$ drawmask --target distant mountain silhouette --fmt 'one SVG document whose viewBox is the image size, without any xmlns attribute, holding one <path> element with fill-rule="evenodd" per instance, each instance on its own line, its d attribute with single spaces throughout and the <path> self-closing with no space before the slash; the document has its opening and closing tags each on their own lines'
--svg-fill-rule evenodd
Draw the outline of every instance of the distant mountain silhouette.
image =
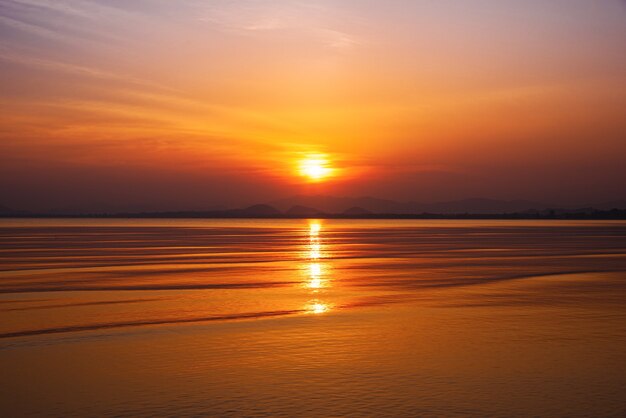
<svg viewBox="0 0 626 418">
<path fill-rule="evenodd" d="M 0 206 L 0 216 L 8 217 L 11 216 L 16 216 L 27 215 L 29 212 L 21 210 L 17 210 L 1 205 Z"/>
<path fill-rule="evenodd" d="M 482 198 L 469 199 L 418 205 L 415 208 L 418 213 L 462 214 L 463 213 L 470 213 L 475 214 L 480 213 L 485 214 L 508 213 L 516 213 L 547 208 L 549 205 L 543 203 L 520 200 L 507 201 Z"/>
<path fill-rule="evenodd" d="M 344 215 L 354 216 L 365 215 L 369 215 L 374 213 L 366 209 L 359 207 L 351 207 L 343 212 Z"/>
<path fill-rule="evenodd" d="M 279 216 L 283 213 L 272 206 L 264 204 L 258 204 L 246 208 L 241 210 L 241 214 L 251 216 Z"/>
<path fill-rule="evenodd" d="M 624 200 L 619 200 L 608 202 L 598 204 L 586 205 L 595 209 L 603 210 L 622 209 L 626 209 L 626 199 L 622 199 Z"/>
<path fill-rule="evenodd" d="M 288 216 L 302 217 L 311 216 L 318 216 L 324 213 L 314 208 L 298 205 L 296 205 L 287 210 L 285 214 Z"/>
<path fill-rule="evenodd" d="M 177 208 L 163 207 L 156 204 L 116 204 L 104 201 L 96 200 L 83 204 L 69 205 L 55 208 L 47 211 L 47 213 L 61 215 L 107 214 L 122 213 L 140 213 L 163 212 L 168 212 L 215 211 L 229 210 L 229 208 L 223 205 L 213 205 L 208 207 L 192 208 Z"/>
<path fill-rule="evenodd" d="M 317 209 L 326 213 L 343 213 L 352 208 L 359 208 L 372 213 L 397 214 L 417 214 L 426 213 L 449 214 L 479 213 L 486 214 L 521 212 L 531 210 L 540 210 L 555 206 L 548 204 L 521 200 L 507 201 L 491 199 L 477 198 L 452 201 L 431 203 L 403 202 L 367 197 L 351 198 L 314 195 L 309 197 L 300 195 L 272 202 L 270 204 L 280 209 L 284 209 L 295 206 L 304 206 Z"/>
<path fill-rule="evenodd" d="M 64 211 L 54 211 L 34 213 L 14 210 L 8 207 L 0 205 L 0 217 L 50 217 L 57 216 L 70 217 L 75 216 L 116 217 L 241 218 L 277 218 L 281 217 L 304 218 L 308 217 L 367 218 L 375 217 L 436 218 L 498 217 L 508 219 L 523 218 L 554 217 L 569 218 L 573 217 L 602 219 L 602 217 L 619 218 L 626 210 L 626 199 L 597 204 L 583 205 L 558 205 L 522 200 L 514 200 L 510 201 L 493 199 L 477 198 L 431 203 L 403 202 L 367 197 L 354 198 L 313 195 L 314 196 L 296 196 L 266 204 L 257 204 L 241 209 L 230 209 L 219 207 L 201 210 L 114 210 L 110 209 L 76 211 L 71 209 Z"/>
<path fill-rule="evenodd" d="M 294 206 L 303 206 L 311 208 L 315 208 L 326 213 L 341 213 L 352 207 L 360 207 L 375 213 L 399 213 L 403 212 L 405 204 L 389 200 L 381 199 L 370 197 L 362 197 L 356 198 L 315 195 L 305 196 L 304 194 L 270 202 L 269 204 L 281 210 L 285 211 Z"/>
</svg>

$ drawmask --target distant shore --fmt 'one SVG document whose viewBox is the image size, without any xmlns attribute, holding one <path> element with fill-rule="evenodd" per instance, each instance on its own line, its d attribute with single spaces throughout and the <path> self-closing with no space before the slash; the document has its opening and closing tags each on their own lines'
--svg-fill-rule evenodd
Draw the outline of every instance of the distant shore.
<svg viewBox="0 0 626 418">
<path fill-rule="evenodd" d="M 552 220 L 626 220 L 626 210 L 615 210 L 606 211 L 595 211 L 582 213 L 547 211 L 539 213 L 517 213 L 483 214 L 464 213 L 458 214 L 436 214 L 432 213 L 412 214 L 360 214 L 356 215 L 323 213 L 288 215 L 290 214 L 257 214 L 243 213 L 236 210 L 230 211 L 208 212 L 195 211 L 185 212 L 150 212 L 128 213 L 96 213 L 74 214 L 28 213 L 0 214 L 0 218 L 128 218 L 132 219 L 153 218 L 182 219 L 186 218 L 195 219 L 327 219 L 440 219 L 457 219 L 530 220 L 541 219 Z"/>
</svg>

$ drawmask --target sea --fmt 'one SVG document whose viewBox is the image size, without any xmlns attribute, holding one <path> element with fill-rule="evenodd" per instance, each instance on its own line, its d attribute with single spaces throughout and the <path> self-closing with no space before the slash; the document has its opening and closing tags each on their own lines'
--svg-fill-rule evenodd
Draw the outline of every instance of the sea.
<svg viewBox="0 0 626 418">
<path fill-rule="evenodd" d="M 149 416 L 196 417 L 530 417 L 626 417 L 626 221 L 524 220 L 130 219 L 84 219 L 0 219 L 0 417 L 127 417 Z"/>
</svg>

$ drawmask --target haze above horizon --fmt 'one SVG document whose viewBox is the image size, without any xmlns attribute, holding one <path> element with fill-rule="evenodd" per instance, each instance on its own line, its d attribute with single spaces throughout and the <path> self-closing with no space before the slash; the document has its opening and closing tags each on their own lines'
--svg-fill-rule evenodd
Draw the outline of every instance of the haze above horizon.
<svg viewBox="0 0 626 418">
<path fill-rule="evenodd" d="M 402 1 L 183 0 L 178 2 L 137 0 L 0 0 L 0 103 L 0 205 L 35 211 L 72 207 L 149 208 L 153 210 L 193 210 L 216 206 L 234 207 L 277 200 L 291 195 L 372 196 L 399 201 L 451 201 L 482 196 L 502 200 L 526 200 L 571 205 L 625 200 L 626 110 L 626 6 L 623 1 L 552 0 Z"/>
</svg>

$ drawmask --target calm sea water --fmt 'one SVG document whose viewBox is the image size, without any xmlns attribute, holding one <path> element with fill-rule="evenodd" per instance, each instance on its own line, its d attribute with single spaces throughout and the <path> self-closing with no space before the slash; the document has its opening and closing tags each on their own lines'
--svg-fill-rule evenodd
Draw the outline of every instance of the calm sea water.
<svg viewBox="0 0 626 418">
<path fill-rule="evenodd" d="M 0 225 L 0 416 L 318 416 L 626 416 L 626 222 L 556 221 L 404 221 L 272 220 L 1 220 Z"/>
</svg>

